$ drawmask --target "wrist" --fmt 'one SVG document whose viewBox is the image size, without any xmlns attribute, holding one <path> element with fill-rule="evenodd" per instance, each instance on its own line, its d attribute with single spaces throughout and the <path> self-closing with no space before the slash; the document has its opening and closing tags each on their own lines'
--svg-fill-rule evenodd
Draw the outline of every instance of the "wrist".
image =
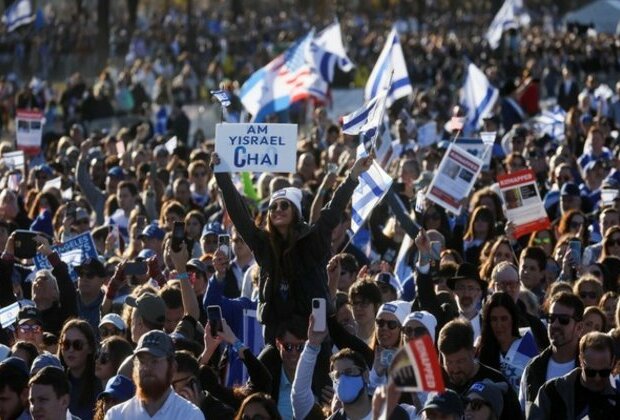
<svg viewBox="0 0 620 420">
<path fill-rule="evenodd" d="M 235 351 L 235 352 L 239 353 L 246 347 L 242 341 L 238 339 L 235 340 L 233 344 L 232 342 L 232 347 Z"/>
<path fill-rule="evenodd" d="M 177 271 L 176 278 L 178 280 L 188 280 L 189 278 L 189 276 L 187 272 L 186 271 L 182 271 L 182 272 Z"/>
</svg>

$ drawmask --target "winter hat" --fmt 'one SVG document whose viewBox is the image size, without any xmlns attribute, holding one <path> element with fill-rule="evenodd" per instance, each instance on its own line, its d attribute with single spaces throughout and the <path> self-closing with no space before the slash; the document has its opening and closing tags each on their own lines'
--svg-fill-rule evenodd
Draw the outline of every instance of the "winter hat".
<svg viewBox="0 0 620 420">
<path fill-rule="evenodd" d="M 434 343 L 437 323 L 436 317 L 427 311 L 416 311 L 409 314 L 405 319 L 402 325 L 406 325 L 410 321 L 414 320 L 420 322 L 428 331 Z"/>
<path fill-rule="evenodd" d="M 269 201 L 269 207 L 277 200 L 282 199 L 286 199 L 294 205 L 297 210 L 299 215 L 302 215 L 302 208 L 301 204 L 302 198 L 302 192 L 299 188 L 293 187 L 288 187 L 274 192 Z"/>
<path fill-rule="evenodd" d="M 383 314 L 387 313 L 395 315 L 401 325 L 404 325 L 405 320 L 407 316 L 411 311 L 411 303 L 406 301 L 397 300 L 383 304 L 378 310 L 376 318 Z"/>
</svg>

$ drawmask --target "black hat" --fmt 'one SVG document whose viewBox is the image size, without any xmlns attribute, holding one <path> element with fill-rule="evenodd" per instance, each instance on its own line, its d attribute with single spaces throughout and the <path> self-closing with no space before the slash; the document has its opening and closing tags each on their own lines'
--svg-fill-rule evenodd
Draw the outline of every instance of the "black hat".
<svg viewBox="0 0 620 420">
<path fill-rule="evenodd" d="M 40 311 L 34 306 L 24 306 L 19 310 L 17 319 L 18 325 L 20 325 L 25 322 L 29 320 L 35 321 L 37 324 L 41 325 L 42 323 L 40 315 Z"/>
<path fill-rule="evenodd" d="M 82 262 L 79 266 L 75 269 L 78 275 L 94 275 L 100 277 L 106 277 L 107 273 L 103 264 L 98 258 L 91 257 Z"/>
<path fill-rule="evenodd" d="M 458 268 L 456 272 L 455 276 L 447 280 L 447 284 L 450 289 L 455 290 L 455 283 L 459 280 L 466 280 L 464 279 L 474 280 L 478 282 L 483 290 L 487 289 L 487 285 L 485 281 L 481 280 L 477 268 L 473 264 L 467 263 L 462 263 Z"/>
</svg>

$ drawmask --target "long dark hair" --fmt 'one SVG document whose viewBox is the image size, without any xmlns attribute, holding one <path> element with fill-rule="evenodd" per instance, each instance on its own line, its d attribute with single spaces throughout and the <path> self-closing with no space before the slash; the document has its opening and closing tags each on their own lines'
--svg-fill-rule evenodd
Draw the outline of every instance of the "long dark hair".
<svg viewBox="0 0 620 420">
<path fill-rule="evenodd" d="M 87 356 L 85 369 L 81 378 L 82 387 L 79 393 L 78 402 L 80 406 L 86 407 L 94 401 L 96 397 L 95 393 L 96 391 L 95 386 L 99 381 L 95 374 L 95 361 L 96 353 L 98 348 L 95 333 L 90 323 L 82 319 L 71 319 L 65 323 L 60 334 L 61 342 L 69 329 L 78 329 L 86 339 L 91 351 Z M 66 369 L 66 365 L 63 356 L 62 345 L 58 346 L 58 356 Z"/>
<path fill-rule="evenodd" d="M 276 276 L 280 277 L 283 275 L 289 278 L 292 275 L 295 262 L 289 259 L 287 254 L 291 251 L 299 236 L 299 226 L 302 222 L 300 216 L 293 205 L 289 203 L 293 209 L 293 218 L 287 230 L 287 237 L 283 237 L 273 225 L 268 213 L 267 216 L 267 222 L 264 229 L 268 233 L 269 240 L 275 259 L 274 267 L 276 271 Z"/>
<path fill-rule="evenodd" d="M 260 404 L 267 412 L 271 420 L 282 420 L 282 418 L 278 411 L 277 407 L 275 403 L 270 397 L 269 395 L 262 393 L 255 393 L 245 398 L 234 420 L 241 420 L 243 416 L 244 411 L 247 405 L 255 403 Z"/>
<path fill-rule="evenodd" d="M 482 328 L 480 346 L 478 351 L 479 361 L 484 364 L 498 370 L 500 369 L 499 357 L 501 350 L 498 342 L 491 327 L 491 321 L 490 316 L 491 312 L 494 308 L 501 307 L 505 308 L 510 314 L 512 324 L 511 329 L 512 336 L 516 338 L 520 338 L 518 326 L 518 312 L 517 307 L 511 296 L 504 292 L 497 292 L 492 295 L 485 305 L 482 317 Z"/>
</svg>

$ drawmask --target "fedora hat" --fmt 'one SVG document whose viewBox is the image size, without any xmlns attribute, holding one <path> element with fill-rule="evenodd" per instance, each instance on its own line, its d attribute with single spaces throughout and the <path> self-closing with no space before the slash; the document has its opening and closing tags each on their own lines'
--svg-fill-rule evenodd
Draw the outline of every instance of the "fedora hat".
<svg viewBox="0 0 620 420">
<path fill-rule="evenodd" d="M 486 282 L 479 277 L 478 270 L 473 264 L 467 263 L 462 263 L 458 268 L 455 274 L 455 276 L 447 280 L 447 284 L 450 289 L 454 291 L 456 282 L 460 280 L 465 280 L 467 279 L 477 281 L 483 291 L 486 290 L 487 286 Z"/>
</svg>

